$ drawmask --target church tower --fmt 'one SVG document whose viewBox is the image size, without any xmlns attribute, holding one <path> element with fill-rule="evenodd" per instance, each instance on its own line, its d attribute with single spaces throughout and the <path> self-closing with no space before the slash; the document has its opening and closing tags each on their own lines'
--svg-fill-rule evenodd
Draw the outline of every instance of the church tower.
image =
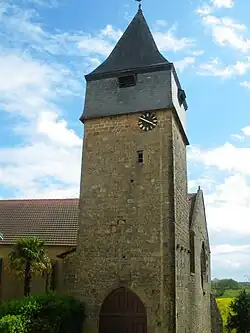
<svg viewBox="0 0 250 333">
<path fill-rule="evenodd" d="M 86 77 L 87 84 L 84 110 L 81 120 L 84 124 L 84 133 L 78 245 L 73 259 L 74 273 L 70 286 L 71 293 L 85 302 L 87 318 L 85 332 L 102 333 L 152 333 L 159 332 L 170 333 L 177 332 L 181 333 L 190 332 L 189 285 L 190 268 L 189 261 L 189 219 L 187 195 L 187 181 L 186 148 L 188 141 L 186 133 L 186 95 L 180 84 L 173 64 L 166 60 L 157 48 L 141 9 L 137 13 L 110 55 L 102 64 Z"/>
</svg>

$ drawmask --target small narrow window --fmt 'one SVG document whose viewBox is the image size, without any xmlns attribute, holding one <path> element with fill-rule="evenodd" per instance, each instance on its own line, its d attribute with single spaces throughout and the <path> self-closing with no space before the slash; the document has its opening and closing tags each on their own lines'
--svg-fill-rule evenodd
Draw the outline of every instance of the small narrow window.
<svg viewBox="0 0 250 333">
<path fill-rule="evenodd" d="M 128 87 L 136 85 L 136 75 L 132 74 L 130 75 L 122 76 L 118 78 L 119 87 L 122 88 Z"/>
<path fill-rule="evenodd" d="M 190 233 L 190 273 L 195 273 L 195 235 L 194 231 L 191 230 Z"/>
<path fill-rule="evenodd" d="M 141 163 L 139 164 L 143 163 L 143 151 L 141 150 L 137 152 L 137 157 L 138 163 Z"/>
<path fill-rule="evenodd" d="M 207 282 L 206 279 L 207 272 L 206 271 L 206 254 L 204 242 L 202 242 L 201 254 L 200 257 L 201 279 L 201 286 L 203 291 L 204 289 L 204 283 Z"/>
</svg>

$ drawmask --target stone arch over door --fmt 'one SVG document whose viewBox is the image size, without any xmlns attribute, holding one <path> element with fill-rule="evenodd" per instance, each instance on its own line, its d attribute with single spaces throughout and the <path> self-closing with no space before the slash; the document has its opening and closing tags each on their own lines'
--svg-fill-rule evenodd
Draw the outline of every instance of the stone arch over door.
<svg viewBox="0 0 250 333">
<path fill-rule="evenodd" d="M 105 299 L 102 305 L 100 313 L 99 324 L 99 333 L 147 333 L 147 319 L 146 310 L 143 303 L 138 296 L 129 289 L 124 287 L 121 287 L 111 292 Z"/>
</svg>

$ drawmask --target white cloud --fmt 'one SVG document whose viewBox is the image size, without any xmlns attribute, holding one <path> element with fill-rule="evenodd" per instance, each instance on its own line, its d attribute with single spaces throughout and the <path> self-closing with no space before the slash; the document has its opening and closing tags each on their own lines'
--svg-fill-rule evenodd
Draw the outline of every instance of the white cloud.
<svg viewBox="0 0 250 333">
<path fill-rule="evenodd" d="M 236 140 L 243 141 L 244 140 L 244 136 L 239 134 L 232 134 L 231 137 Z"/>
<path fill-rule="evenodd" d="M 45 193 L 56 193 L 57 188 L 59 197 L 62 193 L 70 193 L 69 189 L 78 188 L 80 173 L 81 140 L 75 132 L 68 127 L 68 123 L 61 117 L 63 112 L 56 103 L 67 96 L 74 92 L 74 85 L 68 86 L 67 77 L 69 81 L 73 80 L 68 71 L 62 67 L 60 72 L 57 66 L 41 64 L 34 60 L 21 58 L 16 55 L 5 55 L 4 61 L 0 61 L 0 68 L 5 76 L 1 76 L 0 85 L 0 103 L 1 109 L 11 113 L 13 118 L 17 114 L 21 116 L 19 125 L 23 130 L 19 132 L 24 135 L 26 143 L 18 147 L 8 148 L 0 148 L 0 184 L 14 190 L 18 197 L 27 197 L 31 194 L 37 197 Z M 46 188 L 53 188 L 53 192 L 47 192 Z M 22 125 L 25 120 L 27 127 Z M 71 195 L 76 196 L 75 190 Z"/>
<path fill-rule="evenodd" d="M 195 43 L 195 40 L 188 37 L 177 38 L 174 34 L 175 30 L 176 32 L 176 27 L 172 26 L 170 29 L 165 32 L 163 32 L 157 31 L 153 33 L 156 43 L 161 51 L 168 51 L 170 50 L 176 52 L 181 50 L 188 49 L 194 47 Z"/>
<path fill-rule="evenodd" d="M 184 59 L 177 61 L 174 62 L 175 67 L 181 72 L 189 66 L 195 63 L 195 57 L 185 57 Z"/>
<path fill-rule="evenodd" d="M 200 55 L 204 54 L 204 50 L 195 50 L 197 51 L 193 51 L 191 52 L 193 56 L 202 56 Z"/>
<path fill-rule="evenodd" d="M 165 27 L 167 26 L 167 22 L 164 20 L 156 20 L 156 23 L 158 26 Z"/>
<path fill-rule="evenodd" d="M 122 35 L 122 31 L 119 29 L 115 29 L 112 25 L 108 24 L 105 28 L 101 30 L 101 35 L 107 37 L 115 42 L 117 42 L 120 38 Z"/>
<path fill-rule="evenodd" d="M 216 148 L 203 151 L 198 148 L 193 147 L 191 151 L 189 151 L 189 158 L 193 160 L 202 162 L 205 166 L 212 167 L 216 167 L 218 170 L 239 173 L 246 175 L 250 175 L 250 167 L 249 169 L 250 161 L 250 148 L 242 147 L 244 148 L 238 147 L 230 143 L 225 143 L 225 144 Z"/>
<path fill-rule="evenodd" d="M 47 7 L 51 7 L 51 8 L 59 6 L 59 1 L 57 0 L 51 0 L 47 1 L 41 0 L 24 0 L 31 3 L 34 5 L 35 4 L 41 6 Z"/>
<path fill-rule="evenodd" d="M 230 143 L 226 143 L 219 147 L 211 149 L 202 149 L 195 147 L 191 147 L 188 151 L 188 159 L 191 169 L 199 167 L 201 171 L 200 176 L 189 184 L 189 188 L 193 190 L 200 184 L 204 191 L 207 218 L 210 237 L 212 257 L 212 271 L 216 273 L 216 278 L 231 277 L 242 280 L 243 276 L 249 273 L 249 269 L 250 259 L 249 254 L 250 248 L 247 242 L 250 235 L 250 172 L 248 167 L 250 162 L 250 149 L 245 147 L 237 146 Z M 243 144 L 245 139 L 249 133 L 248 125 L 241 130 L 239 144 Z"/>
<path fill-rule="evenodd" d="M 53 189 L 55 194 L 58 189 L 60 193 L 67 193 L 70 195 L 69 189 L 79 189 L 80 165 L 80 153 L 81 149 L 78 147 L 64 147 L 61 145 L 57 145 L 50 142 L 44 143 L 38 140 L 22 147 L 10 148 L 0 148 L 0 181 L 1 185 L 9 188 L 15 190 L 17 197 L 28 197 L 31 193 L 37 197 L 42 195 L 49 190 Z M 76 196 L 77 193 L 72 192 L 70 196 Z"/>
<path fill-rule="evenodd" d="M 219 245 L 215 245 L 211 247 L 211 251 L 213 259 L 212 265 L 213 269 L 219 271 L 221 275 L 220 278 L 235 278 L 241 281 L 243 281 L 242 275 L 246 277 L 249 273 L 250 257 L 250 247 L 248 244 L 238 245 L 223 244 Z"/>
<path fill-rule="evenodd" d="M 46 195 L 57 196 L 77 196 L 79 189 L 81 146 L 82 141 L 64 118 L 66 110 L 60 106 L 71 98 L 82 98 L 83 87 L 78 80 L 77 75 L 69 66 L 48 58 L 46 53 L 47 47 L 53 39 L 53 35 L 47 33 L 35 20 L 38 14 L 34 11 L 20 9 L 20 7 L 5 3 L 5 11 L 2 2 L 0 7 L 4 13 L 0 28 L 2 33 L 0 59 L 0 70 L 2 74 L 0 80 L 0 113 L 7 112 L 11 118 L 9 131 L 19 135 L 19 145 L 11 147 L 3 146 L 3 140 L 0 150 L 0 184 L 2 188 L 7 188 L 12 196 L 23 197 L 37 197 Z M 24 44 L 29 40 L 29 50 Z M 13 14 L 8 21 L 9 13 Z M 35 56 L 31 50 L 36 50 Z"/>
<path fill-rule="evenodd" d="M 207 211 L 207 216 L 210 232 L 221 232 L 225 234 L 230 233 L 233 235 L 242 235 L 240 236 L 250 235 L 250 172 L 249 168 L 250 162 L 250 148 L 236 146 L 231 143 L 226 143 L 223 145 L 213 149 L 202 150 L 196 147 L 192 147 L 188 152 L 189 163 L 193 165 L 202 165 L 204 175 L 196 182 L 201 182 L 202 178 L 204 182 L 205 199 Z M 250 136 L 250 126 L 246 126 L 241 130 L 240 143 L 248 136 Z M 197 185 L 194 180 L 191 185 Z M 206 174 L 209 175 L 207 179 Z"/>
<path fill-rule="evenodd" d="M 219 8 L 232 8 L 234 4 L 233 0 L 211 0 L 213 6 Z"/>
<path fill-rule="evenodd" d="M 97 34 L 78 34 L 77 39 L 77 45 L 78 49 L 86 55 L 95 54 L 103 57 L 107 57 L 110 53 L 118 40 L 122 36 L 122 31 L 119 29 L 117 29 L 111 25 L 108 25 Z M 154 31 L 152 32 L 155 39 L 157 45 L 162 52 L 170 50 L 175 52 L 191 48 L 195 45 L 195 40 L 187 37 L 183 37 L 179 38 L 175 36 L 176 27 L 172 25 L 172 27 L 165 31 Z"/>
<path fill-rule="evenodd" d="M 39 6 L 51 8 L 57 7 L 59 5 L 59 1 L 57 0 L 24 0 L 19 0 L 18 3 L 19 1 L 18 5 L 26 6 L 27 5 L 32 4 L 35 8 L 35 6 Z M 9 1 L 5 0 L 0 0 L 2 1 L 1 6 L 5 1 L 6 3 Z M 14 3 L 15 3 L 15 0 L 11 2 Z"/>
<path fill-rule="evenodd" d="M 96 54 L 107 57 L 111 52 L 114 45 L 113 43 L 112 43 L 108 40 L 106 40 L 101 37 L 88 35 L 87 34 L 84 36 L 82 36 L 77 44 L 77 47 L 85 54 Z"/>
<path fill-rule="evenodd" d="M 23 117 L 32 119 L 36 117 L 41 110 L 52 109 L 52 111 L 59 110 L 55 103 L 58 99 L 67 95 L 71 95 L 80 94 L 83 88 L 79 82 L 75 79 L 73 74 L 70 69 L 62 65 L 55 63 L 47 63 L 43 61 L 33 59 L 23 55 L 8 51 L 8 53 L 2 54 L 0 52 L 0 70 L 2 74 L 0 81 L 0 105 L 4 111 L 15 112 L 22 115 Z"/>
<path fill-rule="evenodd" d="M 79 103 L 79 113 L 81 111 L 84 89 L 81 83 L 83 79 L 83 73 L 98 65 L 111 51 L 114 45 L 122 34 L 121 30 L 109 24 L 101 30 L 90 34 L 82 31 L 61 32 L 57 30 L 53 33 L 46 30 L 38 11 L 40 5 L 47 5 L 43 0 L 36 0 L 35 5 L 32 10 L 28 9 L 22 0 L 18 1 L 14 0 L 10 2 L 5 1 L 0 2 L 0 31 L 1 35 L 0 50 L 0 111 L 8 114 L 12 120 L 12 126 L 9 130 L 19 135 L 20 143 L 16 147 L 0 147 L 0 185 L 11 190 L 12 196 L 24 197 L 69 196 L 77 196 L 79 188 L 81 159 L 81 148 L 82 140 L 66 119 L 71 111 L 67 112 L 66 105 L 74 99 L 74 104 Z M 166 29 L 166 25 L 161 24 L 165 31 L 156 31 L 155 35 L 161 50 L 171 50 L 176 51 L 191 48 L 195 42 L 187 37 L 179 38 L 175 36 L 176 28 Z M 66 62 L 60 62 L 58 54 L 68 58 Z M 54 6 L 59 3 L 48 1 L 48 6 Z M 191 63 L 191 59 L 187 57 L 184 61 Z M 76 123 L 81 114 L 77 113 Z M 70 58 L 77 55 L 82 57 L 78 57 Z M 182 68 L 186 67 L 183 62 Z"/>
<path fill-rule="evenodd" d="M 189 192 L 192 193 L 196 193 L 199 186 L 206 192 L 210 192 L 216 184 L 216 182 L 212 179 L 208 178 L 210 177 L 204 176 L 206 177 L 195 179 L 195 180 L 193 179 L 189 180 L 188 183 Z"/>
<path fill-rule="evenodd" d="M 245 25 L 238 23 L 231 18 L 225 17 L 220 18 L 210 15 L 203 17 L 202 21 L 205 26 L 211 29 L 212 35 L 215 42 L 222 46 L 230 46 L 244 53 L 250 50 L 250 39 L 246 38 L 243 33 L 247 30 Z"/>
<path fill-rule="evenodd" d="M 96 58 L 90 58 L 92 57 L 88 58 L 88 60 L 92 67 L 96 67 L 100 65 L 101 63 L 100 59 Z"/>
<path fill-rule="evenodd" d="M 82 55 L 87 56 L 92 53 L 93 53 L 103 56 L 107 56 L 110 52 L 115 42 L 120 35 L 121 31 L 112 27 L 111 25 L 108 25 L 103 29 L 95 34 L 89 34 L 82 31 L 61 32 L 59 31 L 53 34 L 45 30 L 43 26 L 42 21 L 37 10 L 26 9 L 22 8 L 15 4 L 8 4 L 4 3 L 4 6 L 0 4 L 0 13 L 2 13 L 2 19 L 0 22 L 0 29 L 10 31 L 4 38 L 8 38 L 14 46 L 19 48 L 24 47 L 28 50 L 26 51 L 33 50 L 40 52 L 46 51 L 50 54 L 57 55 L 63 54 L 68 56 L 71 55 Z M 24 43 L 25 39 L 29 41 L 29 47 Z"/>
<path fill-rule="evenodd" d="M 235 64 L 231 65 L 226 65 L 222 64 L 220 60 L 217 58 L 215 58 L 206 63 L 204 63 L 200 64 L 199 69 L 197 73 L 200 75 L 205 76 L 215 76 L 224 78 L 228 78 L 234 76 L 241 76 L 247 73 L 250 69 L 250 57 L 247 57 L 247 58 L 241 61 L 237 61 Z"/>
<path fill-rule="evenodd" d="M 221 146 L 211 149 L 202 149 L 198 147 L 190 147 L 188 154 L 189 169 L 197 171 L 200 170 L 199 176 L 193 177 L 189 185 L 189 190 L 194 191 L 199 184 L 204 191 L 204 195 L 210 240 L 212 257 L 212 271 L 214 277 L 222 278 L 228 277 L 243 280 L 243 276 L 249 273 L 249 267 L 250 261 L 248 239 L 250 235 L 250 173 L 249 169 L 250 157 L 250 149 L 244 146 L 247 139 L 250 134 L 249 126 L 245 126 L 239 133 L 235 134 L 239 140 L 234 144 L 228 142 Z"/>
<path fill-rule="evenodd" d="M 196 10 L 195 12 L 200 15 L 208 15 L 215 11 L 215 10 L 223 8 L 227 8 L 228 9 L 233 7 L 234 5 L 234 1 L 232 0 L 210 0 L 210 4 L 204 4 L 197 9 Z"/>
<path fill-rule="evenodd" d="M 250 136 L 250 126 L 245 126 L 247 127 L 242 128 L 242 131 L 245 136 Z"/>
<path fill-rule="evenodd" d="M 250 90 L 250 81 L 244 81 L 240 83 L 240 85 Z"/>
<path fill-rule="evenodd" d="M 47 136 L 49 140 L 60 145 L 62 148 L 63 146 L 70 147 L 81 147 L 82 142 L 81 138 L 77 136 L 73 130 L 68 128 L 68 125 L 66 121 L 62 119 L 58 119 L 58 115 L 52 112 L 41 112 L 38 119 L 37 123 L 37 127 L 36 129 L 38 134 L 42 134 Z"/>
<path fill-rule="evenodd" d="M 203 150 L 197 147 L 191 147 L 188 151 L 188 156 L 189 162 L 193 165 L 202 165 L 204 174 L 202 178 L 209 186 L 205 186 L 205 198 L 207 209 L 207 215 L 209 223 L 209 227 L 211 231 L 222 232 L 229 232 L 240 235 L 250 235 L 250 172 L 249 168 L 250 162 L 250 148 L 237 146 L 228 142 L 221 146 L 211 149 Z M 250 136 L 250 126 L 243 127 L 240 134 L 234 134 L 241 144 L 245 139 Z M 198 185 L 193 180 L 193 184 Z M 209 175 L 207 179 L 206 174 Z"/>
<path fill-rule="evenodd" d="M 240 251 L 240 252 L 246 250 L 250 251 L 250 245 L 241 245 L 235 246 L 228 244 L 225 244 L 221 245 L 214 245 L 212 248 L 213 253 L 216 254 L 231 254 L 237 251 L 237 252 Z"/>
<path fill-rule="evenodd" d="M 99 31 L 92 33 L 88 33 L 81 31 L 64 32 L 64 33 L 59 32 L 52 34 L 45 30 L 41 21 L 39 14 L 36 10 L 25 10 L 16 5 L 5 3 L 0 9 L 3 15 L 2 24 L 11 31 L 11 42 L 19 46 L 23 41 L 22 36 L 30 41 L 30 48 L 40 51 L 46 51 L 53 55 L 63 54 L 72 55 L 82 55 L 88 58 L 107 57 L 122 34 L 121 30 L 109 24 Z M 155 31 L 153 34 L 161 51 L 177 51 L 193 47 L 196 42 L 192 39 L 185 37 L 179 38 L 175 36 L 176 27 L 172 26 L 167 31 Z M 158 20 L 157 25 L 163 28 L 168 24 L 162 20 Z"/>
<path fill-rule="evenodd" d="M 200 64 L 199 68 L 200 68 L 197 73 L 200 75 L 205 76 L 211 76 L 226 77 L 230 77 L 232 74 L 232 69 L 227 66 L 223 66 L 218 58 L 216 58 L 209 61 L 210 62 Z"/>
<path fill-rule="evenodd" d="M 202 6 L 195 10 L 197 11 L 194 11 L 198 14 L 203 15 L 201 16 L 205 15 L 208 15 L 212 13 L 213 11 L 213 10 L 212 6 L 208 5 L 204 5 Z"/>
<path fill-rule="evenodd" d="M 51 78 L 54 77 L 53 81 L 57 84 L 62 77 L 57 75 L 57 71 L 51 66 L 44 63 L 39 62 L 27 57 L 23 57 L 20 55 L 13 53 L 0 54 L 0 68 L 2 80 L 0 82 L 0 93 L 7 93 L 12 90 L 16 91 L 25 87 L 35 89 L 39 89 L 47 84 L 49 79 L 53 79 Z M 46 92 L 49 93 L 49 91 Z"/>
<path fill-rule="evenodd" d="M 242 31 L 246 30 L 246 26 L 242 24 L 235 22 L 232 18 L 226 17 L 219 18 L 215 16 L 209 15 L 203 18 L 203 23 L 206 25 L 212 25 L 223 26 L 237 30 Z"/>
</svg>

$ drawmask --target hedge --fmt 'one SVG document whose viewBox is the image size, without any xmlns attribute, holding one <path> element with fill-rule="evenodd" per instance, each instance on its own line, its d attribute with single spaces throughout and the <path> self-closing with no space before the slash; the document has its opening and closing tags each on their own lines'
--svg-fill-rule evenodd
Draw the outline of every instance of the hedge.
<svg viewBox="0 0 250 333">
<path fill-rule="evenodd" d="M 26 328 L 26 324 L 25 321 L 22 316 L 18 315 L 19 316 L 11 315 L 6 315 L 0 319 L 0 332 L 3 333 L 23 333 L 27 332 Z"/>
<path fill-rule="evenodd" d="M 80 333 L 84 318 L 84 306 L 80 301 L 76 300 L 69 296 L 60 296 L 53 293 L 44 295 L 26 297 L 23 299 L 0 303 L 0 325 L 5 328 L 5 331 L 0 329 L 0 332 L 13 333 L 17 332 L 24 333 Z M 7 330 L 8 327 L 19 325 L 21 321 L 23 327 L 16 331 L 10 328 Z"/>
</svg>

